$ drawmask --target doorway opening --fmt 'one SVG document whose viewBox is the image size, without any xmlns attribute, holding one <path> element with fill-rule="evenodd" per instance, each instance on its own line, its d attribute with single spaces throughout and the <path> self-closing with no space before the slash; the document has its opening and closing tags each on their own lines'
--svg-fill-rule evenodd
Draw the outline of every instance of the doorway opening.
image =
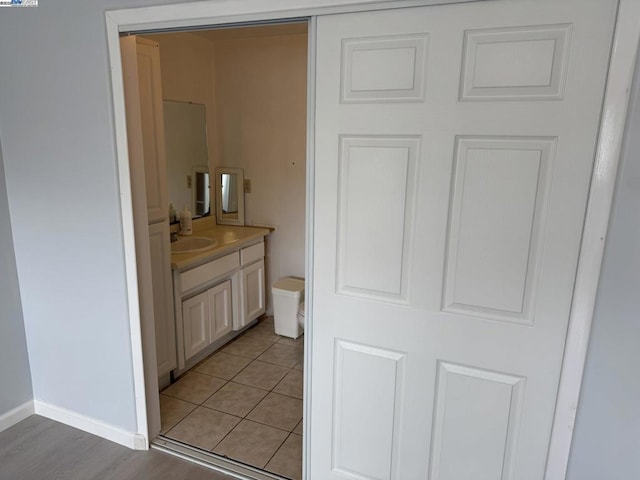
<svg viewBox="0 0 640 480">
<path fill-rule="evenodd" d="M 592 184 L 591 194 L 587 210 L 587 216 L 584 229 L 585 240 L 579 250 L 580 261 L 578 265 L 576 280 L 577 285 L 573 297 L 567 343 L 568 348 L 563 358 L 558 399 L 556 403 L 555 414 L 551 436 L 551 447 L 544 450 L 552 453 L 547 464 L 547 474 L 553 476 L 556 472 L 561 477 L 566 468 L 566 461 L 571 440 L 571 429 L 563 429 L 563 434 L 558 427 L 566 424 L 566 418 L 573 418 L 571 413 L 575 411 L 575 402 L 578 398 L 580 383 L 580 376 L 584 363 L 584 351 L 587 339 L 584 332 L 589 330 L 589 325 L 593 304 L 592 300 L 597 283 L 601 253 L 598 248 L 606 233 L 606 221 L 608 217 L 608 210 L 607 206 L 610 201 L 610 194 L 613 189 L 616 165 L 616 158 L 619 150 L 624 121 L 624 108 L 619 108 L 620 105 L 626 105 L 625 86 L 625 76 L 631 69 L 635 56 L 635 51 L 637 44 L 637 24 L 632 28 L 622 20 L 632 17 L 625 15 L 619 15 L 621 29 L 616 31 L 614 42 L 615 48 L 611 61 L 611 65 L 607 80 L 607 88 L 604 103 L 602 120 L 591 130 L 596 131 L 599 125 L 601 128 L 597 143 L 596 167 L 594 171 L 599 172 L 601 167 L 607 174 L 604 182 L 596 181 Z M 337 7 L 324 7 L 312 10 L 304 1 L 291 0 L 293 1 L 279 2 L 276 6 L 260 7 L 265 9 L 257 12 L 253 12 L 257 7 L 249 2 L 233 2 L 233 6 L 225 4 L 216 4 L 204 2 L 196 7 L 180 9 L 176 6 L 171 6 L 154 8 L 133 9 L 129 11 L 122 10 L 112 13 L 107 13 L 107 29 L 109 37 L 109 48 L 114 74 L 114 100 L 116 120 L 118 155 L 119 159 L 127 159 L 126 148 L 127 144 L 126 137 L 123 133 L 123 121 L 124 114 L 122 92 L 119 75 L 119 56 L 117 50 L 117 39 L 118 31 L 129 29 L 133 30 L 149 25 L 160 28 L 168 26 L 182 26 L 200 22 L 211 24 L 217 21 L 236 21 L 250 17 L 253 21 L 257 17 L 261 19 L 276 15 L 282 15 L 281 10 L 275 10 L 284 6 L 296 6 L 295 14 L 299 15 L 301 10 L 310 15 L 317 15 L 318 11 L 326 13 L 344 13 L 344 9 L 339 11 Z M 362 462 L 361 457 L 352 454 L 354 450 L 343 449 L 341 444 L 334 446 L 330 440 L 334 440 L 329 436 L 332 422 L 326 422 L 327 415 L 318 415 L 324 413 L 331 412 L 332 405 L 328 402 L 315 401 L 313 429 L 314 441 L 314 453 L 313 468 L 306 467 L 306 472 L 313 471 L 322 476 L 322 472 L 326 472 L 335 467 L 331 460 L 336 457 L 330 455 L 336 452 L 345 454 L 347 459 Z M 131 212 L 128 203 L 131 198 L 131 194 L 128 190 L 128 172 L 126 168 L 126 161 L 119 163 L 121 192 L 123 200 L 122 212 L 123 216 L 124 237 L 129 299 L 134 299 L 138 292 L 133 292 L 137 273 L 134 265 L 132 269 L 132 254 L 136 249 L 132 248 L 133 238 Z M 389 363 L 394 362 L 399 365 L 404 365 L 403 360 L 392 352 L 399 352 L 399 347 L 389 346 L 387 350 L 380 348 L 370 348 L 366 346 L 375 342 L 369 341 L 363 342 L 364 346 L 357 343 L 355 338 L 354 343 L 344 342 L 334 342 L 339 336 L 344 337 L 340 332 L 335 333 L 322 331 L 323 337 L 331 340 L 331 347 L 339 346 L 343 352 L 356 357 L 361 354 L 367 355 L 375 360 L 380 357 Z M 139 332 L 135 330 L 141 325 L 137 301 L 132 301 L 130 305 L 134 376 L 136 392 L 151 391 L 141 382 L 146 379 L 142 372 L 142 352 L 144 348 L 139 341 Z M 326 388 L 329 380 L 334 358 L 322 357 L 323 350 L 317 346 L 314 350 L 315 366 L 326 365 L 325 371 L 314 372 L 314 391 L 318 392 L 323 391 L 328 394 L 333 389 L 335 393 L 335 385 L 330 385 Z M 361 438 L 367 438 L 366 432 L 371 432 L 370 422 L 361 421 L 359 405 L 363 402 L 355 402 L 350 403 L 350 408 L 344 417 L 353 421 L 342 431 L 351 433 L 360 431 L 366 433 Z M 139 394 L 136 399 L 136 409 L 138 416 L 138 432 L 141 432 L 143 437 L 147 436 L 147 430 L 146 419 L 154 417 L 146 413 L 147 404 Z M 371 389 L 376 393 L 383 389 L 374 387 L 379 384 L 371 383 L 372 387 L 367 391 L 368 386 L 358 383 L 349 393 L 348 398 L 353 399 L 363 398 L 368 399 L 375 397 L 370 393 Z M 320 267 L 324 264 L 330 264 L 320 255 L 323 245 L 335 245 L 334 239 L 330 236 L 324 238 L 324 242 L 320 235 L 324 229 L 318 229 L 315 241 L 318 247 L 315 253 L 316 257 L 315 263 Z M 341 8 L 360 10 L 370 9 L 372 4 L 376 8 L 382 8 L 390 6 L 385 2 L 368 2 L 357 0 L 346 6 L 347 2 L 334 2 L 338 4 L 345 4 Z M 339 93 L 341 90 L 336 82 L 337 78 L 334 74 L 332 82 L 327 82 L 325 78 L 320 79 L 325 89 L 319 89 L 320 92 L 329 91 L 326 95 Z M 461 360 L 456 363 L 441 363 L 446 374 L 456 375 L 460 372 L 456 368 L 465 365 L 469 365 L 468 361 Z M 465 374 L 472 377 L 479 372 L 494 372 L 510 370 L 510 366 L 502 370 L 485 365 L 483 368 L 477 369 L 466 368 Z M 324 134 L 327 125 L 331 126 L 329 122 L 319 123 L 317 130 L 313 124 L 313 118 L 309 116 L 309 131 Z M 492 2 L 481 2 L 487 5 L 487 12 L 482 12 L 492 19 L 500 17 L 504 14 L 503 5 L 496 6 L 500 9 L 490 16 Z M 452 94 L 447 97 L 453 101 L 459 98 L 460 90 L 456 89 L 455 82 L 441 82 L 440 85 L 450 85 Z M 440 55 L 440 59 L 444 66 L 470 66 L 463 63 L 451 62 L 451 55 Z M 325 137 L 320 136 L 315 141 L 312 135 L 309 141 L 313 148 L 313 142 L 317 142 L 319 156 L 324 156 L 320 147 L 328 144 Z M 572 44 L 579 45 L 577 34 L 581 32 L 588 32 L 592 39 L 593 34 L 590 28 L 580 29 L 576 28 L 571 35 Z M 332 224 L 324 218 L 321 211 L 315 212 L 309 201 L 307 208 L 308 215 L 317 215 L 317 219 L 323 218 L 324 222 L 322 226 Z M 412 459 L 417 462 L 423 460 L 424 451 L 429 451 L 428 445 L 427 448 L 419 448 L 414 450 Z M 430 43 L 435 37 L 418 36 L 418 38 L 412 37 L 408 38 L 415 43 L 424 46 L 427 39 Z M 428 415 L 407 416 L 421 432 L 428 431 L 412 421 L 416 418 L 423 418 L 428 424 L 429 420 Z M 395 454 L 396 450 L 389 448 L 385 455 L 385 462 L 390 463 L 395 460 Z M 408 75 L 399 77 L 399 86 L 414 85 L 409 80 L 414 77 Z M 378 77 L 367 75 L 360 75 L 361 86 L 371 86 L 370 79 Z M 310 49 L 311 55 L 318 55 L 320 65 L 326 65 L 330 63 L 321 53 Z M 442 34 L 456 34 L 453 30 L 442 22 L 435 22 L 438 26 L 442 26 Z M 321 189 L 316 197 L 318 208 L 327 205 L 331 206 L 331 202 L 323 202 Z M 393 419 L 396 412 L 403 412 L 390 407 L 386 409 L 387 417 L 376 417 L 382 419 L 389 418 Z M 432 299 L 436 307 L 433 311 L 440 311 L 442 296 L 434 295 Z M 356 104 L 358 88 L 346 92 Z M 317 42 L 318 46 L 325 45 L 327 39 L 322 37 L 322 24 Z M 385 380 L 388 385 L 398 385 L 392 381 L 396 378 L 390 373 Z M 425 412 L 424 403 L 414 401 L 412 405 L 419 405 L 421 415 Z M 408 472 L 417 471 L 410 467 L 416 463 L 404 462 Z M 306 434 L 305 451 L 309 456 L 310 447 L 308 437 Z M 604 141 L 610 133 L 615 140 L 612 144 L 608 144 Z M 415 94 L 415 98 L 419 98 L 423 91 L 416 89 L 412 89 L 411 93 Z M 388 22 L 380 22 L 372 34 L 379 35 L 380 31 L 378 27 L 382 24 L 388 24 Z M 311 244 L 310 238 L 313 231 L 313 225 L 307 229 L 309 233 L 307 243 Z M 443 72 L 447 69 L 431 68 L 432 73 Z M 477 28 L 477 26 L 466 26 L 460 26 L 465 32 L 472 28 Z M 549 133 L 546 129 L 543 136 L 536 139 L 544 141 Z M 322 176 L 322 172 L 317 177 L 319 187 L 323 182 L 319 179 L 328 178 Z M 516 22 L 520 26 L 525 25 L 529 18 Z M 469 107 L 473 105 L 482 105 L 478 103 L 468 102 L 462 105 Z M 317 105 L 322 107 L 324 97 L 319 97 Z M 459 137 L 466 141 L 477 139 L 474 137 Z M 335 281 L 336 275 L 327 275 L 331 282 Z M 358 375 L 352 375 L 346 379 L 358 380 Z M 352 143 L 357 148 L 366 148 L 368 144 L 356 145 Z M 323 19 L 330 20 L 329 16 L 318 18 L 320 25 Z M 363 62 L 365 71 L 372 62 Z M 475 20 L 476 15 L 467 15 L 466 18 Z M 446 181 L 437 183 L 441 185 L 453 185 Z M 593 49 L 588 49 L 589 57 L 593 57 Z M 466 411 L 465 406 L 460 403 L 459 410 Z M 340 57 L 335 57 L 333 64 L 337 65 Z M 460 40 L 464 37 L 458 32 L 456 39 Z M 555 25 L 557 21 L 552 18 L 547 20 Z M 387 405 L 393 405 L 393 397 L 384 397 L 391 398 Z M 324 301 L 318 301 L 317 305 L 324 307 Z M 380 94 L 376 99 L 385 99 L 385 95 Z M 368 452 L 377 452 L 376 448 L 369 448 Z M 410 146 L 404 150 L 411 152 L 414 147 Z M 513 55 L 513 58 L 527 58 L 529 57 Z M 311 24 L 315 31 L 315 16 Z M 352 36 L 351 32 L 345 32 L 343 39 L 348 35 Z M 321 278 L 316 283 L 320 291 Z M 428 394 L 425 398 L 431 399 L 436 397 Z M 380 437 L 367 435 L 377 441 Z M 463 77 L 454 74 L 456 81 Z M 451 169 L 441 169 L 440 172 L 449 172 Z M 360 451 L 368 450 L 360 444 Z M 539 468 L 545 468 L 542 463 L 538 461 Z M 628 3 L 623 0 L 619 3 L 624 6 Z M 309 75 L 311 84 L 315 75 Z M 399 330 L 393 325 L 393 334 Z M 622 40 L 632 38 L 633 42 L 628 42 Z M 515 138 L 505 134 L 505 139 Z M 524 11 L 514 13 L 528 15 Z M 352 21 L 348 26 L 360 23 Z M 458 42 L 457 46 L 469 45 Z M 576 61 L 575 56 L 569 56 L 574 62 Z M 310 190 L 308 197 L 315 195 Z M 436 3 L 425 0 L 425 4 Z M 406 65 L 417 65 L 408 61 Z M 370 188 L 370 192 L 377 192 L 377 190 Z M 442 265 L 445 263 L 439 260 L 438 265 Z M 452 159 L 452 155 L 442 157 Z M 455 461 L 456 456 L 448 456 Z M 450 8 L 463 8 L 456 5 Z M 463 17 L 457 14 L 457 20 Z M 601 67 L 598 71 L 602 73 L 604 71 Z M 436 94 L 441 98 L 440 94 L 435 89 Z M 316 335 L 319 344 L 320 335 Z M 468 93 L 475 93 L 472 88 Z M 395 435 L 395 430 L 388 435 Z M 407 385 L 416 383 L 408 381 Z M 503 101 L 502 106 L 509 104 Z M 563 109 L 568 112 L 574 109 Z M 331 195 L 336 192 L 325 192 Z M 343 361 L 344 356 L 337 358 Z M 313 62 L 309 62 L 313 70 Z M 452 446 L 456 447 L 456 442 L 453 442 Z M 382 467 L 386 464 L 378 462 Z M 421 48 L 422 53 L 427 49 Z M 528 42 L 521 42 L 524 46 Z M 621 44 L 625 48 L 618 48 Z M 335 95 L 332 100 L 337 101 Z M 558 101 L 553 105 L 560 105 Z M 331 31 L 334 36 L 337 32 Z M 384 50 L 381 45 L 379 50 Z M 393 2 L 394 5 L 401 2 Z M 471 5 L 475 2 L 467 2 Z M 576 12 L 580 9 L 572 9 Z M 470 67 L 468 71 L 474 71 Z M 420 69 L 414 69 L 417 73 Z M 486 78 L 492 78 L 488 74 Z M 445 194 L 443 198 L 448 200 Z M 341 322 L 333 322 L 337 325 Z M 357 382 L 351 382 L 352 386 Z M 333 174 L 334 179 L 338 176 Z M 472 220 L 477 217 L 471 216 Z M 309 343 L 308 337 L 305 341 Z M 590 62 L 583 62 L 585 65 Z M 590 157 L 587 154 L 584 158 Z M 473 58 L 468 56 L 463 58 Z M 551 62 L 552 66 L 556 62 Z M 438 123 L 442 123 L 440 118 Z M 310 391 L 308 386 L 306 391 Z M 622 13 L 627 10 L 623 9 Z M 536 5 L 536 9 L 540 8 Z M 456 137 L 456 141 L 460 138 Z"/>
<path fill-rule="evenodd" d="M 137 257 L 150 439 L 157 445 L 201 461 L 259 478 L 262 472 L 293 479 L 302 478 L 302 435 L 303 431 L 305 270 L 308 20 L 284 23 L 247 25 L 168 32 L 146 32 L 121 38 Z"/>
</svg>

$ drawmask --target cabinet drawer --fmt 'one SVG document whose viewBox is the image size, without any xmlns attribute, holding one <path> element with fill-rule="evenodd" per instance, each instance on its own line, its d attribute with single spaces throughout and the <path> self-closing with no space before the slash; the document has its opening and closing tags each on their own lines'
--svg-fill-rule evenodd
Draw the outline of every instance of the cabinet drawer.
<svg viewBox="0 0 640 480">
<path fill-rule="evenodd" d="M 259 243 L 242 249 L 240 253 L 241 253 L 241 266 L 247 265 L 264 257 L 264 241 Z"/>
<path fill-rule="evenodd" d="M 202 284 L 204 284 L 216 278 L 231 272 L 239 267 L 239 256 L 238 251 L 185 272 L 180 275 L 181 281 L 181 292 L 184 293 Z"/>
</svg>

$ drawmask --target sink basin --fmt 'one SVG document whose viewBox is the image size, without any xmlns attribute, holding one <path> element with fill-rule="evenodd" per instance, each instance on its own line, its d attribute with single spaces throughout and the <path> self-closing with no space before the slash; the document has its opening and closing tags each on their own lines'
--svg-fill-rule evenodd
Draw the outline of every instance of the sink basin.
<svg viewBox="0 0 640 480">
<path fill-rule="evenodd" d="M 189 253 L 207 250 L 216 246 L 218 241 L 205 237 L 189 236 L 187 237 L 181 237 L 176 241 L 171 243 L 171 253 Z"/>
</svg>

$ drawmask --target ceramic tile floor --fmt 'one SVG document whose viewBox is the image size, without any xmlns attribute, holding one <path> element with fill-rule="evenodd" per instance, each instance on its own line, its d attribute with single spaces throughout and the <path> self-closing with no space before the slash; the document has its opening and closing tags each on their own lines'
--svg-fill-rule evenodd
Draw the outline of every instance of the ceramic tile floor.
<svg viewBox="0 0 640 480">
<path fill-rule="evenodd" d="M 161 433 L 168 437 L 294 480 L 301 479 L 302 456 L 303 336 L 295 340 L 274 334 L 273 317 L 266 317 L 253 327 L 194 367 L 176 382 L 161 392 L 160 399 L 162 426 Z"/>
</svg>

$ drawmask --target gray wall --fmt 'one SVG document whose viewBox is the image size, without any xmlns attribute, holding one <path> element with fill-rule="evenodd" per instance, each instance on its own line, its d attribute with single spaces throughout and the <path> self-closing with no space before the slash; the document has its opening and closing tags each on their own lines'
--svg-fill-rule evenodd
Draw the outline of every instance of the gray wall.
<svg viewBox="0 0 640 480">
<path fill-rule="evenodd" d="M 640 62 L 636 70 L 621 166 L 610 224 L 599 288 L 570 462 L 568 480 L 627 480 L 640 478 L 640 219 Z"/>
<path fill-rule="evenodd" d="M 3 136 L 4 161 L 25 327 L 29 352 L 35 399 L 82 414 L 131 432 L 136 432 L 136 423 L 119 199 L 104 13 L 106 9 L 132 7 L 146 2 L 125 0 L 115 1 L 55 0 L 41 2 L 37 8 L 3 8 L 0 17 L 0 130 Z M 12 256 L 10 247 L 3 239 L 0 246 L 3 255 Z"/>
<path fill-rule="evenodd" d="M 3 367 L 3 373 L 0 379 L 2 383 L 0 390 L 0 416 L 32 399 L 33 395 L 23 320 L 11 229 L 2 155 L 2 149 L 0 144 L 0 363 Z"/>
</svg>

